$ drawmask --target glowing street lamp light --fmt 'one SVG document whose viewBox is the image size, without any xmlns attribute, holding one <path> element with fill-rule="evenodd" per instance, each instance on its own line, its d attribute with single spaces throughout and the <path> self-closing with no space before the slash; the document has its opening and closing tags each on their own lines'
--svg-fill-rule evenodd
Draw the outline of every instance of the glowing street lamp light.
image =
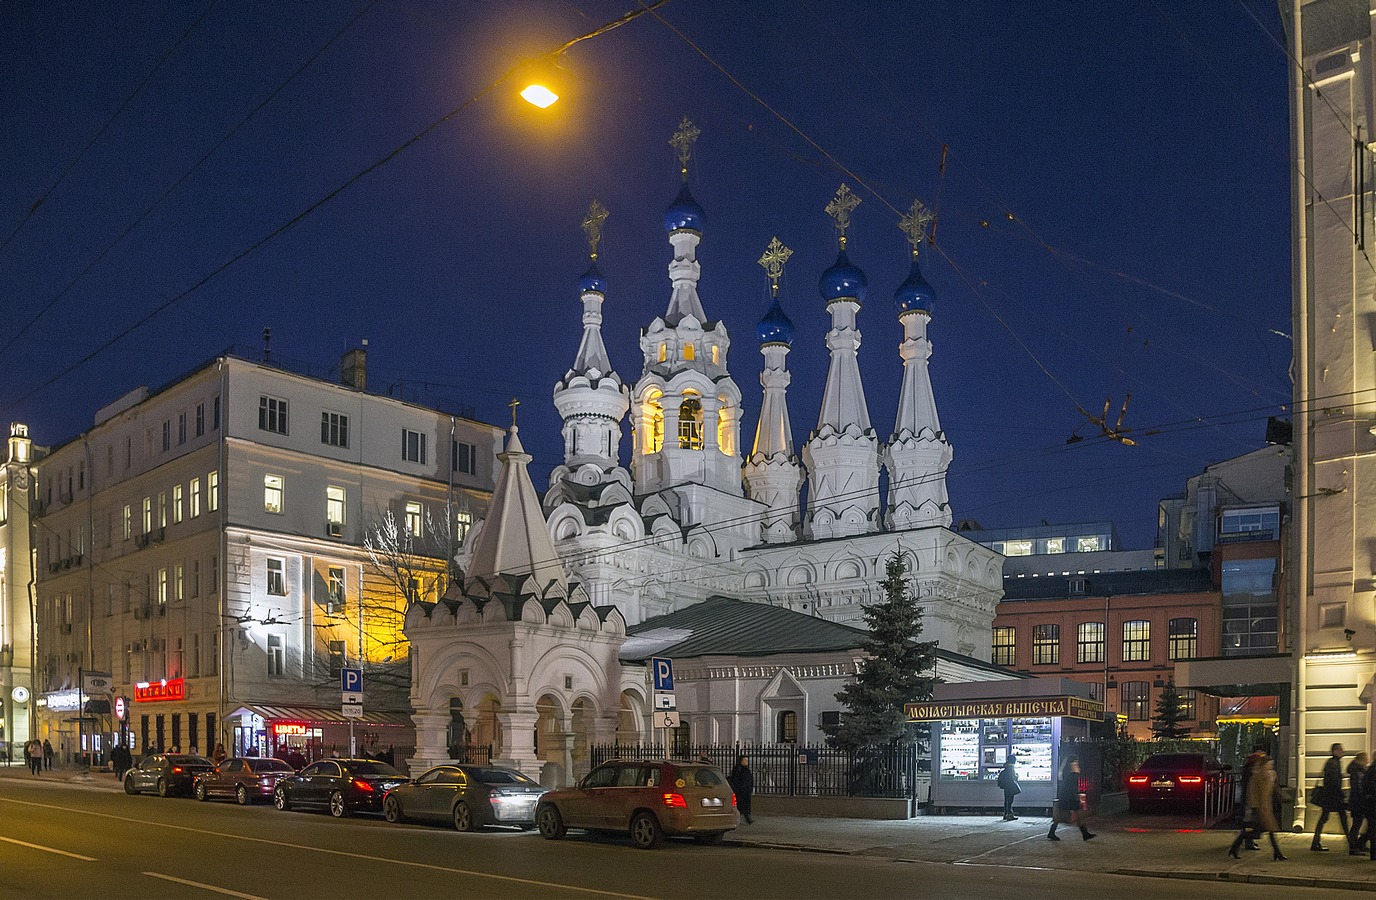
<svg viewBox="0 0 1376 900">
<path fill-rule="evenodd" d="M 529 103 L 541 109 L 548 108 L 560 98 L 555 92 L 545 85 L 538 83 L 531 83 L 520 92 L 520 96 Z"/>
</svg>

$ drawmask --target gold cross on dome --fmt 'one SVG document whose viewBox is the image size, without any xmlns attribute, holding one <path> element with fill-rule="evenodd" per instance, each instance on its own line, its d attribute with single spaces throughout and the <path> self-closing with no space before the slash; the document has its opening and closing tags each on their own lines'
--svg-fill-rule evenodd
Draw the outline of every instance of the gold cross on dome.
<svg viewBox="0 0 1376 900">
<path fill-rule="evenodd" d="M 917 253 L 918 246 L 926 236 L 928 227 L 934 220 L 934 214 L 919 201 L 915 199 L 908 215 L 901 218 L 898 224 L 899 229 L 906 235 L 914 253 Z"/>
<path fill-rule="evenodd" d="M 758 262 L 765 270 L 770 281 L 771 287 L 771 295 L 777 297 L 779 280 L 782 275 L 784 266 L 793 253 L 791 249 L 781 243 L 775 235 L 768 245 L 765 252 Z"/>
<path fill-rule="evenodd" d="M 839 234 L 839 247 L 844 250 L 846 246 L 846 232 L 850 224 L 850 213 L 856 209 L 862 202 L 860 198 L 852 192 L 846 184 L 842 182 L 834 197 L 825 208 L 825 212 L 834 220 L 835 226 Z"/>
<path fill-rule="evenodd" d="M 668 142 L 677 150 L 680 163 L 682 180 L 686 181 L 688 176 L 688 163 L 691 158 L 693 145 L 701 133 L 686 115 L 682 119 L 677 130 Z"/>
<path fill-rule="evenodd" d="M 585 232 L 589 246 L 591 259 L 595 261 L 598 257 L 598 249 L 602 235 L 602 223 L 609 217 L 610 212 L 595 198 L 590 204 L 587 214 L 580 227 Z"/>
<path fill-rule="evenodd" d="M 511 409 L 512 421 L 512 428 L 516 430 L 517 424 L 517 408 L 522 402 L 514 396 L 508 405 Z"/>
</svg>

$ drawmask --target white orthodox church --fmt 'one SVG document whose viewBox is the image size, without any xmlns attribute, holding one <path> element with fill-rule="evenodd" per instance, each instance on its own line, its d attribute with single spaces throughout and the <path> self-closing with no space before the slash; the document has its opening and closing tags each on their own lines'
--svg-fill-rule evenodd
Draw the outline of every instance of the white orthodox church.
<svg viewBox="0 0 1376 900">
<path fill-rule="evenodd" d="M 918 248 L 930 218 L 918 202 L 900 224 L 913 246 L 910 274 L 897 291 L 902 389 L 893 429 L 884 441 L 870 420 L 857 355 L 867 276 L 847 256 L 846 231 L 859 199 L 843 185 L 827 208 L 840 238 L 837 262 L 821 274 L 820 291 L 833 323 L 824 339 L 831 361 L 816 426 L 799 455 L 791 434 L 786 361 L 795 336 L 778 298 L 778 281 L 791 251 L 774 239 L 762 259 L 774 297 L 758 328 L 763 394 L 753 448 L 741 457 L 742 392 L 727 367 L 731 340 L 722 322 L 711 319 L 698 292 L 705 214 L 687 190 L 688 161 L 697 130 L 685 119 L 671 143 L 678 149 L 683 185 L 664 222 L 672 252 L 668 308 L 641 330 L 642 373 L 632 386 L 613 370 L 600 332 L 607 284 L 596 267 L 604 209 L 595 200 L 584 223 L 594 264 L 580 280 L 583 332 L 571 367 L 555 387 L 553 401 L 563 421 L 564 453 L 541 503 L 526 471 L 529 461 L 513 421 L 492 503 L 459 554 L 466 579 L 441 602 L 414 606 L 405 621 L 413 659 L 412 703 L 418 735 L 414 771 L 447 760 L 455 743 L 492 744 L 494 758 L 556 784 L 586 772 L 590 744 L 665 741 L 650 725 L 652 692 L 644 662 L 653 655 L 674 659 L 683 744 L 822 740 L 821 723 L 840 710 L 834 695 L 857 670 L 865 604 L 877 599 L 886 561 L 896 552 L 904 557 L 924 612 L 924 637 L 939 642 L 938 675 L 950 682 L 1010 677 L 989 663 L 992 618 L 1002 591 L 1001 556 L 952 532 L 945 477 L 953 452 L 939 421 L 928 371 L 932 290 L 919 271 Z M 623 424 L 630 417 L 629 468 L 622 461 Z M 880 470 L 887 470 L 887 496 L 881 517 Z"/>
</svg>

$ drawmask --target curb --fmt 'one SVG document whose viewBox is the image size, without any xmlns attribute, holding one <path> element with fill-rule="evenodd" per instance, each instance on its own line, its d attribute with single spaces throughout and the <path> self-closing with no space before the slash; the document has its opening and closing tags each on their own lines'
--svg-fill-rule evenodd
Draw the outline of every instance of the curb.
<svg viewBox="0 0 1376 900">
<path fill-rule="evenodd" d="M 1338 889 L 1376 893 L 1376 883 L 1360 882 L 1320 877 L 1290 876 L 1256 873 L 1250 874 L 1219 872 L 1174 872 L 1158 870 L 1116 869 L 1109 874 L 1166 879 L 1260 884 L 1282 886 Z"/>
<path fill-rule="evenodd" d="M 834 848 L 826 848 L 804 845 L 746 839 L 728 839 L 723 840 L 723 845 L 755 849 L 765 849 L 847 856 L 859 855 L 862 851 Z"/>
</svg>

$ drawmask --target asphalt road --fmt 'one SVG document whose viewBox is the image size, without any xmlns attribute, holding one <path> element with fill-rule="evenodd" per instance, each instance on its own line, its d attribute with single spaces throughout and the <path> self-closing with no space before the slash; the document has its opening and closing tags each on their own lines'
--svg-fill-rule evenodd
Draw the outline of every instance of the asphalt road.
<svg viewBox="0 0 1376 900">
<path fill-rule="evenodd" d="M 1255 896 L 1260 887 L 989 866 L 903 863 L 872 858 L 732 847 L 708 847 L 672 840 L 656 851 L 638 851 L 626 841 L 573 834 L 561 842 L 547 842 L 534 833 L 501 830 L 463 835 L 445 827 L 395 826 L 365 816 L 339 821 L 317 812 L 279 812 L 269 806 L 253 807 L 88 791 L 5 780 L 0 783 L 0 896 L 36 900 L 47 898 L 209 898 L 224 896 L 270 900 L 429 898 L 750 898 L 951 898 L 990 900 L 1070 896 L 1131 896 L 1135 898 L 1217 898 Z M 1344 892 L 1287 888 L 1285 893 L 1307 898 L 1353 896 Z"/>
</svg>

